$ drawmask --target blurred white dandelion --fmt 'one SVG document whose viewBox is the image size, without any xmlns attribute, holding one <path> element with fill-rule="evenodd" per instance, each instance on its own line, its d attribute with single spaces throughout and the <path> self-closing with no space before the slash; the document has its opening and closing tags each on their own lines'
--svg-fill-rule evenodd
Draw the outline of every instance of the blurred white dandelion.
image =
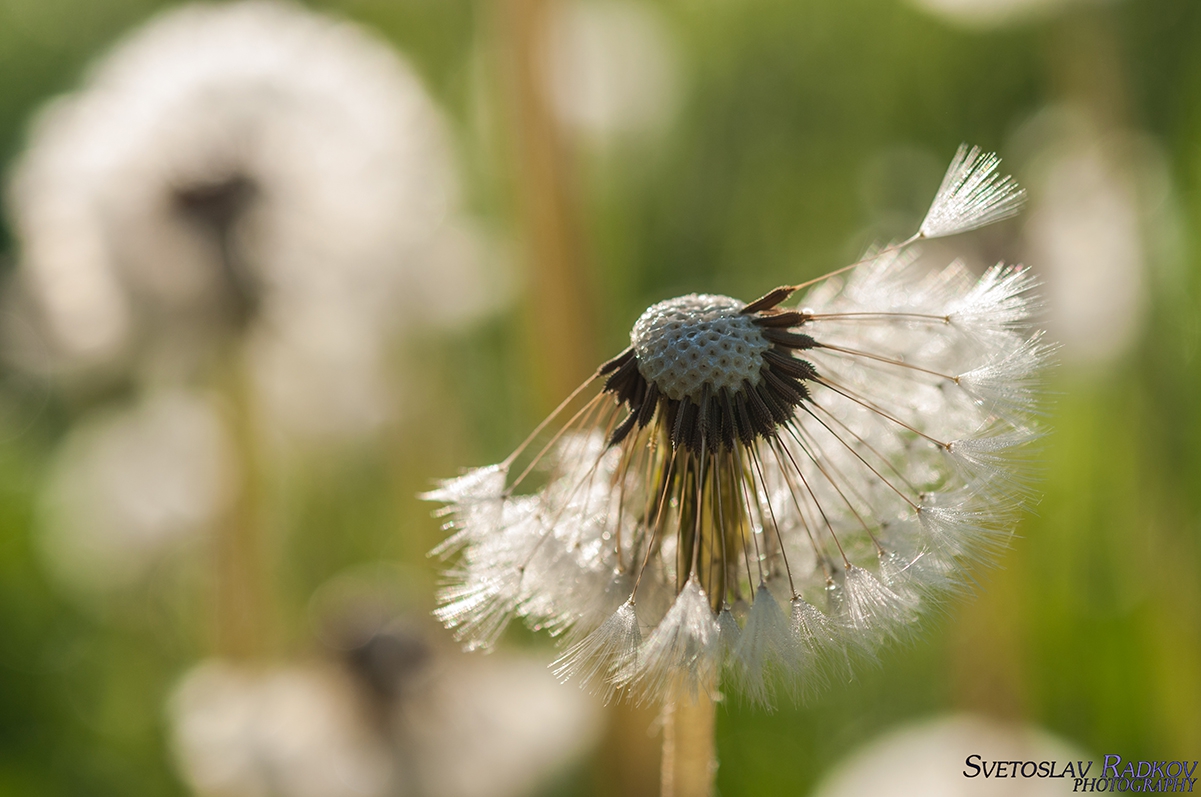
<svg viewBox="0 0 1201 797">
<path fill-rule="evenodd" d="M 575 763 L 596 744 L 601 731 L 601 705 L 585 693 L 560 689 L 542 662 L 531 656 L 503 654 L 481 658 L 467 655 L 449 645 L 427 614 L 413 611 L 413 597 L 407 594 L 415 574 L 391 565 L 376 564 L 349 569 L 320 587 L 310 605 L 319 638 L 345 662 L 362 692 L 380 732 L 387 737 L 397 762 L 398 793 L 442 797 L 514 797 L 535 792 L 538 786 Z"/>
<path fill-rule="evenodd" d="M 390 794 L 394 781 L 393 764 L 387 747 L 361 718 L 353 685 L 334 668 L 315 665 L 239 666 L 214 660 L 202 663 L 186 674 L 170 699 L 169 710 L 175 756 L 184 779 L 198 795 L 243 795 L 247 797 L 381 797 Z"/>
<path fill-rule="evenodd" d="M 1103 136 L 1079 109 L 1057 107 L 1045 109 L 1027 124 L 1019 136 L 1030 140 L 1031 206 L 1024 233 L 1027 249 L 1043 280 L 1049 307 L 1046 326 L 1062 346 L 1062 361 L 1077 367 L 1102 366 L 1128 352 L 1142 331 L 1149 306 L 1151 267 L 1155 258 L 1145 228 L 1153 224 L 1159 241 L 1169 240 L 1170 187 L 1158 148 L 1127 132 L 1111 131 Z"/>
<path fill-rule="evenodd" d="M 559 120 L 599 145 L 623 135 L 648 135 L 663 129 L 670 120 L 679 102 L 680 71 L 677 50 L 667 22 L 650 5 L 622 0 L 571 0 L 555 4 L 544 44 L 546 89 Z"/>
<path fill-rule="evenodd" d="M 910 0 L 911 4 L 951 24 L 970 30 L 987 30 L 1023 24 L 1049 18 L 1069 10 L 1074 6 L 1097 4 L 1103 0 Z"/>
<path fill-rule="evenodd" d="M 752 699 L 770 704 L 779 688 L 804 690 L 819 683 L 827 668 L 906 633 L 924 605 L 962 583 L 965 567 L 1002 547 L 1026 492 L 1021 477 L 1024 444 L 1033 438 L 1037 379 L 1049 348 L 1030 326 L 1034 281 L 1024 268 L 998 265 L 977 279 L 957 262 L 933 274 L 916 269 L 906 251 L 915 242 L 975 228 L 1016 213 L 1025 194 L 1010 179 L 996 174 L 997 157 L 961 148 L 916 236 L 818 280 L 798 307 L 783 306 L 792 293 L 810 284 L 780 288 L 749 304 L 726 296 L 690 295 L 653 305 L 634 325 L 629 348 L 595 372 L 508 460 L 447 482 L 425 497 L 445 503 L 451 535 L 436 553 L 459 556 L 440 595 L 438 615 L 470 648 L 491 646 L 514 616 L 564 639 L 557 675 L 609 694 L 623 689 L 638 699 L 659 699 L 674 689 L 709 690 L 723 670 Z"/>
<path fill-rule="evenodd" d="M 584 757 L 596 745 L 601 734 L 601 706 L 595 699 L 578 692 L 563 701 L 563 691 L 548 673 L 543 662 L 531 656 L 509 655 L 478 661 L 456 651 L 454 656 L 443 654 L 420 689 L 394 706 L 393 726 L 409 760 L 416 762 L 414 777 L 421 785 L 416 793 L 438 797 L 515 797 L 536 792 L 537 788 Z"/>
<path fill-rule="evenodd" d="M 579 759 L 596 743 L 600 728 L 600 705 L 586 695 L 562 691 L 541 663 L 528 657 L 503 655 L 480 661 L 432 643 L 419 620 L 396 619 L 364 637 L 357 626 L 353 644 L 339 651 L 346 667 L 327 661 L 239 664 L 209 659 L 186 673 L 168 701 L 168 715 L 176 763 L 186 782 L 200 795 L 312 797 L 516 797 L 528 794 Z"/>
<path fill-rule="evenodd" d="M 44 328 L 49 350 L 28 353 L 25 365 L 62 374 L 131 373 L 138 379 L 193 380 L 231 338 L 245 343 L 263 418 L 290 435 L 325 437 L 360 434 L 378 427 L 396 401 L 387 374 L 389 337 L 416 324 L 459 324 L 502 298 L 496 271 L 483 268 L 482 237 L 462 209 L 448 126 L 412 68 L 384 42 L 360 27 L 282 2 L 254 0 L 240 3 L 186 5 L 168 10 L 132 34 L 92 68 L 82 90 L 52 102 L 31 127 L 29 146 L 15 167 L 7 196 L 21 252 L 17 281 L 25 304 Z"/>
<path fill-rule="evenodd" d="M 908 723 L 864 744 L 835 765 L 816 788 L 815 797 L 856 797 L 869 794 L 881 797 L 906 797 L 917 794 L 927 797 L 967 797 L 984 794 L 1006 797 L 1049 797 L 1063 793 L 1063 780 L 1041 774 L 1053 761 L 1056 773 L 1062 773 L 1067 765 L 1094 759 L 1075 745 L 1035 726 L 1005 723 L 984 717 L 965 714 L 939 717 Z M 965 778 L 973 771 L 964 765 L 972 756 L 990 762 L 1021 762 L 1015 775 L 987 780 L 982 774 Z"/>
<path fill-rule="evenodd" d="M 221 522 L 236 493 L 237 465 L 234 448 L 220 412 L 211 400 L 183 391 L 162 391 L 150 394 L 128 409 L 95 414 L 72 429 L 56 455 L 41 498 L 40 543 L 50 570 L 64 585 L 90 593 L 127 586 L 142 577 L 165 552 L 197 538 Z"/>
</svg>

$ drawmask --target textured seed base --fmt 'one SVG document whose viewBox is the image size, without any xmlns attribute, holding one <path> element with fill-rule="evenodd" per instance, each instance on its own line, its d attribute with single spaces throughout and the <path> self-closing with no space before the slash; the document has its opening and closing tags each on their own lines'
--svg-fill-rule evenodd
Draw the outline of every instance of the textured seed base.
<svg viewBox="0 0 1201 797">
<path fill-rule="evenodd" d="M 752 317 L 738 314 L 746 304 L 728 296 L 691 294 L 652 305 L 636 322 L 631 335 L 640 373 L 663 394 L 674 400 L 692 399 L 699 404 L 706 382 L 716 394 L 725 386 L 736 393 L 746 380 L 754 387 L 759 383 L 764 353 L 771 347 Z"/>
</svg>

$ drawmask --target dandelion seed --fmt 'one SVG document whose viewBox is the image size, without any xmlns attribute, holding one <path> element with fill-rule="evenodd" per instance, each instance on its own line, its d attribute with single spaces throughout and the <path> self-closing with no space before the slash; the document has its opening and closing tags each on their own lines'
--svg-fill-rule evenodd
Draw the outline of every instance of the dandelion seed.
<svg viewBox="0 0 1201 797">
<path fill-rule="evenodd" d="M 566 651 L 564 655 L 554 663 L 555 674 L 565 680 L 575 677 L 584 688 L 594 686 L 604 692 L 607 699 L 616 688 L 616 676 L 634 663 L 638 647 L 641 643 L 641 636 L 633 605 L 627 601 L 594 632 L 586 636 Z"/>
<path fill-rule="evenodd" d="M 672 689 L 713 690 L 722 671 L 751 699 L 769 705 L 779 692 L 800 695 L 845 672 L 853 659 L 908 634 L 924 607 L 967 581 L 966 568 L 997 554 L 1028 491 L 1022 482 L 1023 445 L 1035 436 L 1037 377 L 1051 350 L 1030 327 L 1035 282 L 1023 268 L 998 266 L 977 279 L 958 262 L 932 274 L 917 268 L 905 249 L 919 238 L 952 234 L 1003 218 L 1016 210 L 1023 195 L 1010 178 L 996 176 L 997 157 L 964 148 L 957 155 L 918 236 L 806 285 L 781 287 L 750 303 L 723 296 L 692 294 L 652 305 L 633 325 L 630 347 L 603 365 L 503 464 L 469 472 L 425 496 L 446 503 L 452 536 L 438 551 L 463 550 L 440 595 L 439 615 L 468 646 L 488 646 L 513 617 L 571 639 L 555 674 L 610 695 L 621 688 L 636 699 L 664 699 Z M 798 305 L 787 302 L 796 291 L 813 285 Z"/>
<path fill-rule="evenodd" d="M 733 651 L 740 687 L 754 701 L 763 704 L 770 704 L 773 692 L 770 676 L 788 668 L 794 659 L 792 648 L 796 645 L 788 619 L 765 584 L 761 584 L 758 588 L 737 646 Z"/>
<path fill-rule="evenodd" d="M 1011 177 L 998 175 L 995 171 L 1001 160 L 994 154 L 981 152 L 978 148 L 961 145 L 919 230 L 922 238 L 937 238 L 971 230 L 1011 217 L 1019 211 L 1025 200 L 1025 193 Z"/>
</svg>

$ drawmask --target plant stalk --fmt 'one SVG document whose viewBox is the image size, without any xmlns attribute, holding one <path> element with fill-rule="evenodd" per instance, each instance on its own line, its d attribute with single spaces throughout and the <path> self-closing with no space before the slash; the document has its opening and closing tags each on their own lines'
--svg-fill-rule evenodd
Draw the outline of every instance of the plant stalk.
<svg viewBox="0 0 1201 797">
<path fill-rule="evenodd" d="M 270 647 L 269 635 L 271 630 L 268 603 L 266 548 L 263 532 L 261 466 L 247 368 L 238 351 L 234 352 L 222 379 L 241 480 L 236 501 L 216 534 L 214 597 L 215 623 L 215 652 L 219 655 L 241 660 L 258 658 Z"/>
<path fill-rule="evenodd" d="M 713 690 L 700 688 L 694 698 L 688 689 L 678 689 L 675 697 L 664 705 L 664 734 L 661 770 L 661 797 L 708 797 L 712 794 L 717 765 L 715 746 L 715 714 L 716 704 L 711 695 Z"/>
<path fill-rule="evenodd" d="M 534 379 L 547 407 L 555 405 L 588 375 L 598 361 L 594 339 L 594 325 L 584 262 L 585 251 L 571 144 L 555 113 L 549 97 L 546 46 L 553 31 L 557 0 L 507 0 L 500 8 L 509 75 L 511 106 L 509 111 L 515 146 L 516 184 L 526 249 L 529 288 L 527 332 L 531 345 Z"/>
</svg>

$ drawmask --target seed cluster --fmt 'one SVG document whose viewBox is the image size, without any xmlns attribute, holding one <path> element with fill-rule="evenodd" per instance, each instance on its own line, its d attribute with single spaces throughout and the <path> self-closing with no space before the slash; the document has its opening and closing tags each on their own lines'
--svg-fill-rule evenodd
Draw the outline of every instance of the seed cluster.
<svg viewBox="0 0 1201 797">
<path fill-rule="evenodd" d="M 730 297 L 692 294 L 656 304 L 641 316 L 631 333 L 632 347 L 601 367 L 598 373 L 609 376 L 603 389 L 629 408 L 628 416 L 612 433 L 611 444 L 621 443 L 635 428 L 644 429 L 658 413 L 673 445 L 697 452 L 734 449 L 736 441 L 749 445 L 756 438 L 771 438 L 777 427 L 790 421 L 794 409 L 810 396 L 805 382 L 818 378 L 812 364 L 794 356 L 793 352 L 820 346 L 810 336 L 789 330 L 807 322 L 803 313 L 773 309 L 791 293 L 790 288 L 778 289 L 748 305 Z"/>
<path fill-rule="evenodd" d="M 759 384 L 763 353 L 771 346 L 749 316 L 740 314 L 746 303 L 729 297 L 703 294 L 691 294 L 654 304 L 638 319 L 630 335 L 640 374 L 670 399 L 700 401 L 706 383 L 715 394 L 723 389 L 740 390 L 745 379 L 754 387 Z"/>
</svg>

